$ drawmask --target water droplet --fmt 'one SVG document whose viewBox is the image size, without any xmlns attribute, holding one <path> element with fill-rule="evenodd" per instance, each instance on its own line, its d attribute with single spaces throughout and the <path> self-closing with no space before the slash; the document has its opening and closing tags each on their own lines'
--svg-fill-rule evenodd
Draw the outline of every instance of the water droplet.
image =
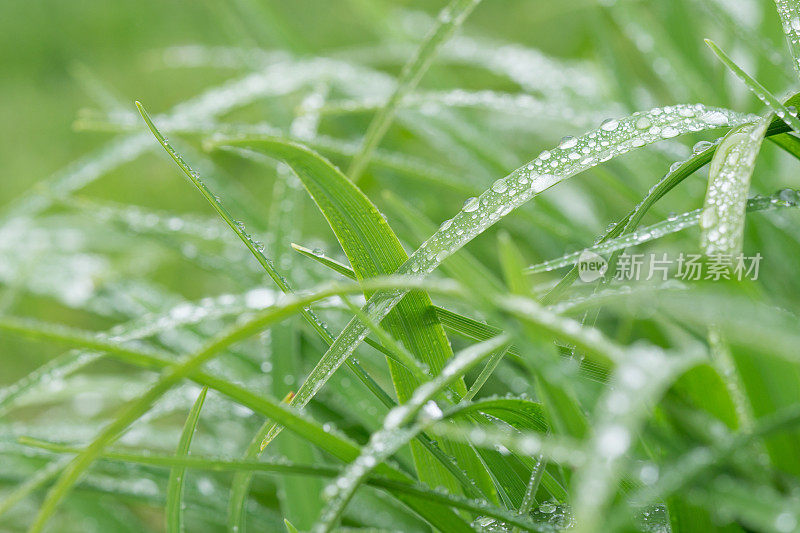
<svg viewBox="0 0 800 533">
<path fill-rule="evenodd" d="M 464 203 L 462 209 L 465 212 L 472 212 L 476 210 L 479 206 L 479 200 L 475 197 L 469 197 Z"/>
<path fill-rule="evenodd" d="M 713 143 L 712 143 L 708 141 L 699 141 L 694 145 L 692 150 L 694 154 L 698 154 L 704 151 L 713 146 Z"/>
<path fill-rule="evenodd" d="M 558 147 L 565 150 L 572 148 L 576 146 L 578 142 L 576 138 L 572 136 L 566 136 L 561 139 Z"/>
<path fill-rule="evenodd" d="M 650 127 L 651 126 L 651 122 L 648 117 L 644 116 L 643 116 L 636 120 L 635 126 L 639 129 L 646 129 Z"/>
<path fill-rule="evenodd" d="M 610 132 L 615 131 L 619 125 L 619 121 L 615 119 L 605 119 L 601 124 L 601 129 L 605 131 Z"/>
<path fill-rule="evenodd" d="M 793 206 L 797 206 L 800 202 L 800 192 L 793 189 L 788 188 L 782 190 L 778 193 L 778 197 L 781 201 L 785 202 L 789 205 Z"/>
<path fill-rule="evenodd" d="M 550 501 L 545 501 L 540 505 L 538 509 L 541 513 L 545 514 L 549 514 L 553 513 L 556 509 L 556 506 L 554 502 Z"/>
<path fill-rule="evenodd" d="M 703 212 L 700 219 L 700 223 L 701 227 L 706 228 L 712 227 L 717 220 L 717 215 L 715 211 L 712 207 L 707 207 Z"/>
<path fill-rule="evenodd" d="M 503 193 L 508 189 L 508 185 L 505 179 L 501 178 L 494 182 L 491 187 L 492 190 L 497 193 Z"/>
<path fill-rule="evenodd" d="M 673 127 L 669 126 L 666 126 L 661 132 L 661 134 L 663 138 L 672 138 L 680 134 L 679 130 Z"/>
</svg>

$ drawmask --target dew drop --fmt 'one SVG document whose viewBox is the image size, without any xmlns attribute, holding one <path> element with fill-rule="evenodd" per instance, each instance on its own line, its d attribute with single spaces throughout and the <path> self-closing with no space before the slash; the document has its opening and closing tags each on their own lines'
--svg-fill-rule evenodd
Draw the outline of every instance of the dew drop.
<svg viewBox="0 0 800 533">
<path fill-rule="evenodd" d="M 679 135 L 680 131 L 674 127 L 668 126 L 661 131 L 661 136 L 664 138 L 672 138 L 678 135 Z"/>
<path fill-rule="evenodd" d="M 575 137 L 571 136 L 566 136 L 561 139 L 559 146 L 560 149 L 570 149 L 576 146 L 578 141 Z"/>
<path fill-rule="evenodd" d="M 472 212 L 476 210 L 479 206 L 479 200 L 475 197 L 469 197 L 464 203 L 462 209 L 465 212 Z"/>
<path fill-rule="evenodd" d="M 713 143 L 712 143 L 708 141 L 699 141 L 694 145 L 692 150 L 694 154 L 698 154 L 704 151 L 713 146 Z"/>
<path fill-rule="evenodd" d="M 601 129 L 608 132 L 612 132 L 616 130 L 619 125 L 619 121 L 615 119 L 605 119 L 601 124 Z"/>
<path fill-rule="evenodd" d="M 503 193 L 508 189 L 508 185 L 505 179 L 501 178 L 494 182 L 491 187 L 492 190 L 497 193 Z"/>
</svg>

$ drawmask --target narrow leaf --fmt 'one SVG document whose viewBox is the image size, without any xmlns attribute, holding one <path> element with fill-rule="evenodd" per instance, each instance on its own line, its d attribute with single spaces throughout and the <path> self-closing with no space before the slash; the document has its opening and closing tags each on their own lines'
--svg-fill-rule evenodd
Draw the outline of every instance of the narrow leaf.
<svg viewBox="0 0 800 533">
<path fill-rule="evenodd" d="M 183 501 L 184 481 L 186 469 L 182 467 L 173 467 L 170 472 L 169 480 L 167 488 L 166 519 L 167 531 L 171 533 L 179 533 L 183 531 Z M 208 390 L 206 385 L 201 390 L 186 420 L 176 452 L 176 456 L 188 456 L 190 445 L 200 417 L 200 413 Z"/>
</svg>

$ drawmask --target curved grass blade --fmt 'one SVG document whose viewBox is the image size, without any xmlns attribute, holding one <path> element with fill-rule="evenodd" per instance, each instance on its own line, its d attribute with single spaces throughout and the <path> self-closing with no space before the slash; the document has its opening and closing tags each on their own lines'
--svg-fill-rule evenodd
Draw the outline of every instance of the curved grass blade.
<svg viewBox="0 0 800 533">
<path fill-rule="evenodd" d="M 775 0 L 776 7 L 781 20 L 783 29 L 793 60 L 793 65 L 796 72 L 800 77 L 800 2 L 797 0 Z"/>
<path fill-rule="evenodd" d="M 439 320 L 445 328 L 465 337 L 479 342 L 487 340 L 503 332 L 498 329 L 461 314 L 446 309 L 437 305 L 432 306 Z M 329 257 L 319 250 L 312 250 L 306 247 L 292 243 L 292 247 L 301 254 L 316 261 L 349 279 L 355 280 L 356 276 L 351 268 Z M 519 351 L 511 345 L 507 353 L 519 358 Z M 363 314 L 362 319 L 369 317 Z M 496 282 L 492 281 L 493 287 Z"/>
<path fill-rule="evenodd" d="M 598 130 L 577 138 L 567 138 L 555 150 L 542 152 L 537 159 L 499 180 L 479 198 L 469 198 L 461 212 L 449 220 L 404 263 L 396 273 L 422 277 L 430 273 L 445 259 L 504 216 L 550 186 L 600 163 L 640 147 L 687 132 L 748 123 L 752 118 L 725 110 L 697 105 L 680 105 L 666 108 L 657 108 L 645 113 L 638 113 L 619 121 L 611 121 Z M 356 347 L 366 336 L 368 329 L 357 319 L 353 319 L 336 339 L 312 373 L 313 379 L 307 379 L 296 396 L 306 403 L 319 390 L 331 374 L 348 359 Z M 363 311 L 374 321 L 379 322 L 406 296 L 404 291 L 378 293 L 372 296 Z M 259 145 L 259 137 L 251 138 L 215 139 L 211 146 L 225 145 L 244 146 L 253 143 Z M 281 143 L 285 141 L 260 138 L 262 142 Z"/>
<path fill-rule="evenodd" d="M 180 467 L 171 468 L 167 489 L 166 518 L 166 528 L 169 533 L 180 533 L 184 530 L 183 515 L 183 503 L 184 479 L 187 469 Z M 208 385 L 202 389 L 190 411 L 185 423 L 176 452 L 176 456 L 188 456 L 190 445 L 200 417 L 200 413 L 208 391 Z"/>
<path fill-rule="evenodd" d="M 800 133 L 800 120 L 796 117 L 797 111 L 795 110 L 794 114 L 777 99 L 773 94 L 741 68 L 711 40 L 705 39 L 706 43 L 723 63 L 741 80 L 742 80 L 758 99 L 771 108 L 777 117 L 782 120 L 796 133 Z"/>
<path fill-rule="evenodd" d="M 702 209 L 698 209 L 683 214 L 672 216 L 665 220 L 613 239 L 604 241 L 580 251 L 575 252 L 528 267 L 526 271 L 530 273 L 537 273 L 550 271 L 565 267 L 574 265 L 579 261 L 581 254 L 587 251 L 602 255 L 652 241 L 676 232 L 699 225 Z M 758 196 L 748 200 L 746 206 L 747 212 L 756 212 L 785 207 L 793 207 L 797 206 L 799 191 L 792 189 L 785 189 L 768 196 Z"/>
<path fill-rule="evenodd" d="M 277 270 L 269 259 L 262 252 L 263 245 L 257 242 L 246 232 L 243 224 L 235 220 L 221 202 L 208 188 L 201 180 L 199 174 L 190 167 L 174 149 L 156 127 L 140 102 L 136 102 L 136 106 L 149 129 L 179 167 L 210 204 L 218 214 L 240 239 L 278 287 L 285 293 L 293 292 L 288 282 Z M 394 404 L 391 398 L 363 369 L 354 359 L 350 358 L 346 363 L 356 375 L 379 400 L 385 405 L 390 406 Z M 331 344 L 334 340 L 324 323 L 314 313 L 311 309 L 303 309 L 300 313 L 303 318 L 320 336 L 326 343 Z"/>
<path fill-rule="evenodd" d="M 299 228 L 302 224 L 303 193 L 291 170 L 286 164 L 280 163 L 278 167 L 278 177 L 273 189 L 273 199 L 277 199 L 277 207 L 270 216 L 270 226 L 274 229 L 271 236 L 276 252 L 276 262 L 288 271 L 293 271 L 293 254 L 284 248 L 284 241 L 290 241 L 300 234 Z M 288 402 L 294 392 L 281 386 L 283 377 L 302 374 L 300 358 L 300 336 L 294 327 L 277 327 L 272 330 L 269 338 L 271 353 L 284 353 L 284 357 L 273 358 L 271 370 L 274 396 L 285 395 L 284 401 Z M 318 500 L 307 498 L 308 494 L 319 493 L 323 487 L 317 479 L 288 479 L 279 481 L 279 495 L 284 516 L 292 519 L 301 527 L 306 528 L 311 525 L 312 516 L 316 515 L 322 507 Z M 290 126 L 290 134 L 294 136 L 313 137 L 317 133 L 319 121 L 318 108 L 323 105 L 329 88 L 325 85 L 318 87 L 303 99 L 299 111 Z M 228 508 L 228 531 L 245 532 L 246 506 L 252 475 L 242 472 L 236 474 L 232 480 Z M 310 444 L 291 434 L 279 444 L 278 452 L 288 459 L 293 461 L 310 462 L 316 457 Z M 270 423 L 266 421 L 252 439 L 246 450 L 245 458 L 254 458 L 260 455 L 260 444 Z"/>
<path fill-rule="evenodd" d="M 199 371 L 202 365 L 216 356 L 221 350 L 262 330 L 273 323 L 299 312 L 313 302 L 332 295 L 345 293 L 354 290 L 352 286 L 345 288 L 340 286 L 305 297 L 293 297 L 228 330 L 208 343 L 199 351 L 166 368 L 154 385 L 144 394 L 127 406 L 117 418 L 105 427 L 89 446 L 71 461 L 47 495 L 31 528 L 31 532 L 40 532 L 65 496 L 107 445 L 116 440 L 129 425 L 149 410 L 152 404 L 182 379 L 200 374 L 209 386 L 235 399 L 246 399 L 248 406 L 253 406 L 254 410 L 285 425 L 285 420 L 291 420 L 292 428 L 299 431 L 308 430 L 308 421 L 302 421 L 295 416 L 287 416 L 287 411 L 276 403 L 268 401 Z M 449 518 L 443 515 L 440 509 L 434 512 L 426 508 L 424 502 L 406 502 L 433 524 L 451 520 L 459 524 L 459 519 L 454 515 Z M 354 456 L 346 451 L 347 447 L 341 441 L 323 437 L 316 433 L 315 443 L 327 443 L 326 450 L 335 455 L 343 453 L 342 460 L 352 460 Z M 365 281 L 362 286 L 378 289 L 382 283 Z M 355 455 L 359 452 L 356 446 Z M 324 435 L 328 434 L 320 429 Z"/>
<path fill-rule="evenodd" d="M 434 380 L 426 383 L 417 388 L 407 402 L 390 411 L 384 421 L 383 428 L 372 435 L 368 444 L 362 450 L 358 458 L 350 464 L 339 478 L 325 490 L 329 500 L 312 531 L 319 533 L 326 532 L 331 530 L 358 487 L 375 466 L 383 461 L 408 442 L 421 430 L 444 415 L 433 399 L 451 385 L 461 379 L 466 372 L 506 344 L 508 340 L 504 335 L 467 348 L 455 356 Z M 424 408 L 430 421 L 417 423 L 409 427 Z"/>
<path fill-rule="evenodd" d="M 467 417 L 473 414 L 487 414 L 504 422 L 510 426 L 521 431 L 530 431 L 547 432 L 548 424 L 541 404 L 522 398 L 487 398 L 468 403 L 461 403 L 449 410 L 446 415 L 451 418 Z"/>
<path fill-rule="evenodd" d="M 423 42 L 415 54 L 404 67 L 400 75 L 395 89 L 384 106 L 379 111 L 369 125 L 360 150 L 351 162 L 347 174 L 353 182 L 357 182 L 368 162 L 374 150 L 378 145 L 389 128 L 396 112 L 397 107 L 403 98 L 415 88 L 429 67 L 441 47 L 464 21 L 481 0 L 452 0 L 440 13 L 435 26 Z"/>
<path fill-rule="evenodd" d="M 128 452 L 108 451 L 102 454 L 102 459 L 164 467 L 180 467 L 191 469 L 214 471 L 243 471 L 332 478 L 338 477 L 343 470 L 339 467 L 323 465 L 308 465 L 289 463 L 282 461 L 248 460 L 234 460 L 203 456 L 178 456 Z M 468 499 L 433 490 L 410 479 L 405 481 L 380 474 L 372 474 L 365 479 L 366 485 L 386 490 L 391 493 L 401 493 L 479 515 L 487 515 L 520 526 L 527 530 L 538 530 L 537 525 L 522 518 L 515 519 L 510 513 L 478 499 Z M 57 453 L 79 453 L 81 448 L 25 437 L 21 437 L 19 443 Z"/>
<path fill-rule="evenodd" d="M 394 272 L 408 259 L 398 239 L 378 210 L 360 190 L 324 158 L 302 146 L 279 139 L 261 138 L 257 140 L 232 141 L 231 145 L 257 150 L 282 159 L 293 168 L 331 226 L 359 280 Z M 397 308 L 388 314 L 384 323 L 390 333 L 397 339 L 423 364 L 429 368 L 432 375 L 436 375 L 453 353 L 442 327 L 430 312 L 433 303 L 425 293 L 412 292 L 401 301 Z M 444 485 L 455 491 L 460 490 L 449 473 L 414 442 L 411 447 L 420 479 L 434 486 Z M 400 403 L 406 401 L 421 381 L 390 358 L 389 364 L 395 389 Z M 471 451 L 459 445 L 452 450 L 445 440 L 442 447 L 457 458 L 462 467 L 478 478 L 485 490 L 492 489 L 488 479 L 483 479 L 482 468 Z M 308 385 L 318 390 L 328 378 L 327 363 L 323 358 L 292 400 L 292 405 L 303 407 L 310 398 Z M 460 396 L 467 392 L 461 379 L 453 383 L 454 391 Z M 268 444 L 277 433 L 277 427 L 265 437 L 264 445 Z M 372 293 L 365 290 L 365 294 L 368 298 Z"/>
<path fill-rule="evenodd" d="M 578 469 L 573 478 L 573 503 L 575 511 L 576 532 L 603 531 L 604 510 L 613 494 L 620 471 L 636 435 L 648 412 L 673 381 L 693 366 L 703 361 L 702 352 L 682 354 L 666 354 L 658 347 L 637 347 L 630 350 L 625 360 L 616 368 L 613 378 L 615 386 L 608 388 L 600 399 L 595 411 L 592 436 L 584 448 L 588 460 Z"/>
<path fill-rule="evenodd" d="M 705 254 L 709 257 L 735 255 L 741 251 L 743 238 L 746 201 L 752 174 L 761 145 L 768 127 L 772 119 L 770 115 L 761 119 L 758 123 L 739 126 L 727 134 L 718 148 L 711 163 L 709 182 L 702 213 L 700 217 L 701 237 L 701 245 Z"/>
</svg>

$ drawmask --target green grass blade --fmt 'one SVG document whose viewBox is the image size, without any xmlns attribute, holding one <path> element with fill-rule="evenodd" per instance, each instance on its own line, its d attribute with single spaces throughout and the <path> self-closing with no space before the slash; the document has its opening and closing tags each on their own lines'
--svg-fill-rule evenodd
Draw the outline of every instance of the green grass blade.
<svg viewBox="0 0 800 533">
<path fill-rule="evenodd" d="M 187 456 L 161 455 L 150 453 L 107 451 L 101 455 L 106 460 L 134 463 L 162 467 L 183 467 L 189 469 L 216 471 L 240 471 L 285 474 L 297 476 L 311 476 L 323 478 L 335 478 L 342 474 L 342 469 L 336 466 L 295 464 L 283 461 L 247 460 L 234 460 L 204 456 Z M 431 489 L 423 485 L 407 480 L 396 479 L 384 474 L 372 474 L 364 481 L 367 485 L 385 490 L 391 493 L 408 495 L 420 499 L 427 499 L 440 505 L 468 511 L 477 515 L 487 515 L 502 520 L 507 520 L 528 530 L 536 530 L 540 529 L 533 523 L 519 518 L 514 518 L 512 514 L 478 499 L 467 499 Z M 81 448 L 25 437 L 18 439 L 24 445 L 47 450 L 51 452 L 71 454 L 80 452 Z"/>
<path fill-rule="evenodd" d="M 277 139 L 262 138 L 229 141 L 232 145 L 257 150 L 282 159 L 292 167 L 330 224 L 358 278 L 363 279 L 394 272 L 408 259 L 398 239 L 378 210 L 358 188 L 326 160 L 303 146 Z M 451 356 L 452 352 L 442 327 L 437 320 L 430 320 L 431 300 L 425 293 L 411 292 L 387 317 L 387 330 L 406 347 L 435 376 Z M 442 466 L 433 461 L 415 442 L 412 447 L 418 472 L 422 480 L 436 486 L 441 485 L 459 490 L 451 477 Z M 329 355 L 325 354 L 293 398 L 292 405 L 303 407 L 324 384 L 334 368 Z M 390 368 L 396 392 L 401 403 L 407 400 L 421 381 L 390 359 Z M 473 460 L 474 454 L 460 446 L 452 450 L 443 441 L 443 447 L 458 458 L 471 473 L 481 479 L 481 467 Z M 452 385 L 460 396 L 466 392 L 463 381 L 459 380 Z M 264 439 L 266 444 L 280 431 L 277 427 Z"/>
<path fill-rule="evenodd" d="M 555 150 L 544 152 L 535 160 L 498 181 L 478 198 L 469 199 L 460 213 L 447 222 L 407 260 L 397 273 L 423 276 L 433 271 L 441 262 L 511 211 L 544 190 L 557 183 L 604 161 L 628 152 L 636 148 L 687 132 L 747 123 L 752 119 L 724 110 L 696 105 L 659 108 L 605 124 L 601 129 L 577 138 L 565 139 Z M 366 337 L 367 329 L 359 320 L 352 320 L 323 357 L 326 364 L 318 369 L 319 375 L 306 382 L 321 385 L 352 353 L 355 348 Z M 380 321 L 402 300 L 405 293 L 378 293 L 370 298 L 364 311 L 373 321 Z M 223 139 L 214 140 L 214 145 L 229 145 L 246 146 L 250 144 L 287 146 L 284 140 L 265 138 Z M 318 385 L 310 385 L 310 389 L 303 394 L 302 401 L 307 402 L 318 390 Z"/>
<path fill-rule="evenodd" d="M 63 499 L 108 444 L 112 442 L 132 423 L 149 410 L 153 403 L 184 378 L 199 370 L 202 365 L 213 358 L 229 346 L 254 334 L 273 323 L 299 312 L 326 293 L 322 292 L 310 297 L 292 299 L 282 305 L 276 305 L 259 315 L 229 330 L 215 338 L 196 353 L 167 368 L 156 382 L 146 392 L 131 403 L 109 424 L 100 433 L 85 450 L 73 459 L 50 490 L 30 528 L 30 532 L 38 532 L 42 530 Z M 284 423 L 273 412 L 266 415 Z M 252 398 L 251 402 L 257 405 L 265 405 Z M 213 386 L 219 390 L 220 384 Z M 431 520 L 429 512 L 426 516 Z M 340 289 L 333 292 L 342 292 Z"/>
<path fill-rule="evenodd" d="M 800 120 L 797 119 L 796 112 L 793 114 L 768 90 L 761 84 L 747 73 L 740 67 L 712 41 L 707 39 L 706 43 L 723 63 L 741 80 L 742 80 L 758 99 L 771 108 L 777 117 L 785 122 L 795 133 L 800 133 Z"/>
<path fill-rule="evenodd" d="M 404 67 L 397 82 L 397 86 L 387 102 L 378 112 L 371 122 L 364 137 L 360 150 L 352 160 L 347 174 L 353 182 L 358 181 L 374 150 L 378 145 L 389 128 L 396 112 L 398 106 L 403 98 L 415 88 L 433 61 L 437 52 L 476 7 L 480 0 L 452 0 L 440 13 L 435 26 L 429 35 L 425 39 L 415 54 Z"/>
<path fill-rule="evenodd" d="M 276 263 L 291 271 L 294 265 L 293 256 L 285 246 L 286 241 L 297 239 L 303 216 L 303 192 L 296 185 L 291 169 L 284 164 L 278 164 L 278 178 L 273 188 L 273 197 L 282 199 L 270 217 L 270 226 L 274 228 L 272 237 L 276 250 Z M 272 362 L 272 391 L 275 396 L 285 396 L 293 394 L 282 382 L 285 376 L 302 375 L 300 336 L 293 326 L 272 328 L 269 338 L 271 353 L 282 353 L 283 357 L 273 357 Z M 313 516 L 321 510 L 321 503 L 317 499 L 307 498 L 308 494 L 319 493 L 323 488 L 319 480 L 290 478 L 280 481 L 279 495 L 284 516 L 295 521 L 302 528 L 310 527 Z M 317 88 L 302 101 L 300 110 L 290 126 L 290 134 L 297 136 L 310 136 L 316 134 L 319 123 L 319 107 L 324 104 L 328 89 L 326 84 Z M 251 478 L 247 472 L 235 474 L 232 482 L 228 508 L 228 530 L 244 533 L 247 501 Z M 310 462 L 316 458 L 311 445 L 294 435 L 287 435 L 278 445 L 278 452 L 291 461 Z M 270 422 L 265 422 L 247 447 L 246 458 L 258 457 L 261 451 L 260 446 Z"/>
<path fill-rule="evenodd" d="M 486 363 L 483 369 L 470 386 L 466 394 L 463 396 L 462 401 L 471 401 L 486 383 L 502 360 L 505 355 L 508 351 L 509 347 L 504 347 L 504 348 L 495 352 Z"/>
<path fill-rule="evenodd" d="M 299 253 L 320 263 L 343 276 L 349 279 L 353 280 L 357 279 L 355 272 L 350 267 L 327 256 L 323 252 L 309 249 L 301 245 L 293 243 L 291 245 L 293 249 Z"/>
<path fill-rule="evenodd" d="M 300 533 L 298 529 L 287 519 L 283 519 L 286 527 L 287 533 Z"/>
<path fill-rule="evenodd" d="M 680 375 L 702 361 L 700 354 L 666 354 L 657 347 L 631 349 L 627 359 L 618 366 L 613 377 L 615 387 L 608 389 L 600 399 L 594 415 L 593 434 L 584 448 L 589 459 L 575 474 L 573 489 L 573 501 L 577 531 L 602 531 L 605 508 L 613 494 L 622 464 L 651 406 Z"/>
<path fill-rule="evenodd" d="M 708 187 L 706 194 L 703 211 L 700 217 L 701 237 L 701 247 L 708 257 L 734 255 L 742 251 L 746 200 L 755 163 L 763 140 L 771 119 L 768 115 L 757 123 L 736 127 L 728 133 L 717 150 L 711 164 Z"/>
<path fill-rule="evenodd" d="M 167 489 L 166 520 L 166 530 L 171 533 L 180 533 L 184 530 L 183 515 L 183 503 L 184 479 L 187 469 L 180 467 L 173 467 L 170 471 Z M 200 413 L 208 391 L 207 386 L 202 389 L 190 411 L 185 423 L 176 452 L 176 456 L 188 456 L 190 445 L 200 417 Z"/>
<path fill-rule="evenodd" d="M 383 428 L 371 436 L 369 444 L 362 449 L 359 457 L 347 467 L 344 473 L 326 489 L 329 500 L 312 531 L 319 532 L 329 532 L 334 526 L 358 487 L 373 468 L 380 463 L 413 438 L 415 434 L 429 425 L 422 421 L 412 427 L 406 427 L 414 422 L 420 412 L 424 409 L 431 423 L 444 415 L 434 400 L 435 397 L 462 378 L 467 371 L 507 343 L 507 337 L 501 336 L 468 348 L 455 356 L 434 380 L 419 387 L 407 402 L 391 411 L 384 420 Z"/>
<path fill-rule="evenodd" d="M 152 133 L 191 182 L 200 192 L 218 214 L 246 246 L 250 252 L 277 286 L 285 293 L 293 292 L 287 280 L 280 274 L 269 259 L 262 253 L 262 245 L 254 240 L 245 230 L 244 225 L 235 219 L 219 200 L 201 180 L 199 174 L 190 167 L 174 149 L 160 132 L 151 119 L 141 103 L 136 102 L 137 108 L 148 127 Z M 372 391 L 381 402 L 388 406 L 393 405 L 393 401 L 389 396 L 361 367 L 355 360 L 350 359 L 345 362 L 363 383 Z M 314 313 L 311 309 L 303 309 L 300 313 L 303 318 L 320 336 L 326 343 L 331 344 L 334 340 L 324 323 Z"/>
<path fill-rule="evenodd" d="M 685 213 L 672 216 L 668 219 L 613 239 L 604 241 L 580 251 L 567 254 L 561 257 L 530 266 L 526 269 L 528 273 L 546 272 L 569 266 L 575 265 L 579 260 L 582 253 L 588 251 L 602 255 L 659 239 L 667 235 L 681 231 L 699 225 L 702 210 L 698 209 Z M 788 207 L 795 207 L 797 203 L 796 195 L 800 193 L 792 189 L 785 189 L 768 196 L 759 196 L 747 200 L 746 212 L 756 212 Z"/>
<path fill-rule="evenodd" d="M 783 29 L 793 60 L 792 62 L 796 73 L 800 76 L 800 3 L 796 0 L 775 0 L 776 7 L 782 23 Z"/>
</svg>

